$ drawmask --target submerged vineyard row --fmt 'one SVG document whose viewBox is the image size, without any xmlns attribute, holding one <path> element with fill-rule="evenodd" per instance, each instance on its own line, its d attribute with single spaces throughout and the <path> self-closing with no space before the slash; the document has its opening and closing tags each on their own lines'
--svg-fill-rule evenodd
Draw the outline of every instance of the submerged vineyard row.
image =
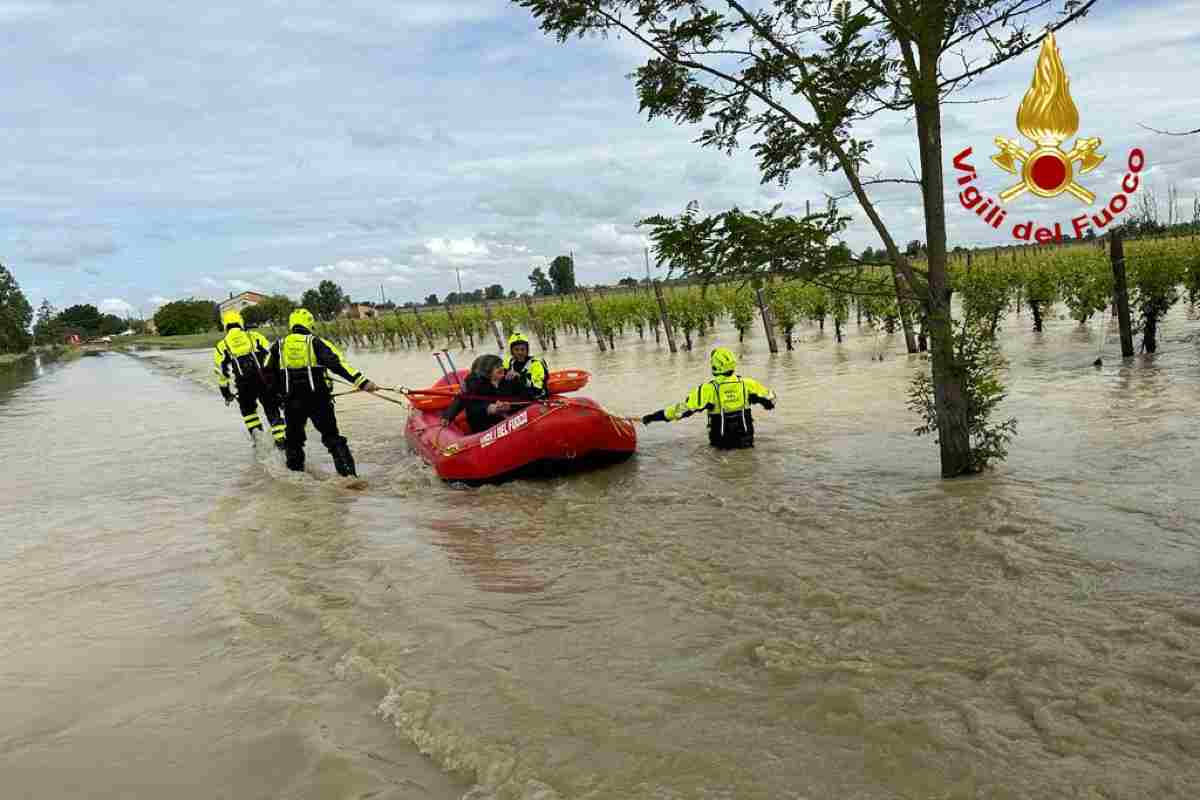
<svg viewBox="0 0 1200 800">
<path fill-rule="evenodd" d="M 664 315 L 680 345 L 690 350 L 696 337 L 713 329 L 719 321 L 727 319 L 742 337 L 762 320 L 757 292 L 747 285 L 715 285 L 703 289 L 693 286 L 665 290 L 662 309 L 652 292 L 564 298 L 536 304 L 509 303 L 496 306 L 456 306 L 435 311 L 404 309 L 367 320 L 342 319 L 320 324 L 319 333 L 341 343 L 364 347 L 486 347 L 501 331 L 524 330 L 545 349 L 556 349 L 559 335 L 601 336 L 612 349 L 626 336 L 662 341 Z M 1108 254 L 1094 245 L 1068 246 L 955 258 L 950 268 L 953 291 L 961 300 L 965 320 L 994 336 L 1005 316 L 1015 309 L 1028 309 L 1033 330 L 1039 330 L 1052 305 L 1062 301 L 1072 317 L 1082 324 L 1109 307 L 1113 292 L 1113 277 Z M 899 325 L 900 315 L 890 272 L 882 268 L 869 268 L 823 278 L 821 284 L 798 280 L 773 281 L 761 293 L 774 329 L 792 350 L 796 327 L 806 322 L 824 327 L 828 321 L 838 342 L 853 312 L 857 322 L 892 331 Z M 1200 243 L 1187 239 L 1159 239 L 1128 242 L 1125 247 L 1130 303 L 1147 350 L 1154 351 L 1157 322 L 1182 297 L 1200 301 Z"/>
</svg>

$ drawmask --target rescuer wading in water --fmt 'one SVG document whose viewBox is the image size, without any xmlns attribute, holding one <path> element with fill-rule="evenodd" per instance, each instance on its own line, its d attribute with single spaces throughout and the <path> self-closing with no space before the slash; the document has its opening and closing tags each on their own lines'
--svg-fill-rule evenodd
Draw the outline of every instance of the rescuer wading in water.
<svg viewBox="0 0 1200 800">
<path fill-rule="evenodd" d="M 682 402 L 642 417 L 643 424 L 659 421 L 673 421 L 685 418 L 697 412 L 707 410 L 709 442 L 712 446 L 723 449 L 749 448 L 754 446 L 754 424 L 750 406 L 755 403 L 769 410 L 774 409 L 775 393 L 754 379 L 735 375 L 737 363 L 735 354 L 726 348 L 720 347 L 711 351 L 710 362 L 713 378 L 692 390 Z"/>
<path fill-rule="evenodd" d="M 315 321 L 308 309 L 300 308 L 292 312 L 289 318 L 290 333 L 271 347 L 267 365 L 278 371 L 277 383 L 283 390 L 286 421 L 286 458 L 288 469 L 303 471 L 305 458 L 306 423 L 310 418 L 321 437 L 322 442 L 331 454 L 338 474 L 344 476 L 356 476 L 355 464 L 346 439 L 339 434 L 332 397 L 330 372 L 343 378 L 359 389 L 374 392 L 378 387 L 346 362 L 340 351 L 332 343 L 312 333 Z"/>
<path fill-rule="evenodd" d="M 263 426 L 257 408 L 260 400 L 271 426 L 271 432 L 277 447 L 284 448 L 285 424 L 280 412 L 280 399 L 271 380 L 271 374 L 265 367 L 269 352 L 269 342 L 260 332 L 244 330 L 244 321 L 239 311 L 230 309 L 221 316 L 225 334 L 215 347 L 213 357 L 220 392 L 228 406 L 235 398 L 228 385 L 232 376 L 237 388 L 237 400 L 248 432 L 252 440 Z"/>
</svg>

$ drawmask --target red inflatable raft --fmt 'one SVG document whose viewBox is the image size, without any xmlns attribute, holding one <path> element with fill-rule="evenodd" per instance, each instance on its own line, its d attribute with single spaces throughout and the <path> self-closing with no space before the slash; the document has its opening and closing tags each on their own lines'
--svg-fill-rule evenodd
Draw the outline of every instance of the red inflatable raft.
<svg viewBox="0 0 1200 800">
<path fill-rule="evenodd" d="M 624 419 L 610 415 L 591 399 L 552 395 L 548 400 L 523 407 L 487 431 L 470 434 L 463 413 L 449 426 L 442 427 L 439 412 L 414 408 L 408 419 L 406 436 L 411 448 L 433 467 L 441 479 L 477 485 L 523 477 L 555 474 L 625 461 L 636 451 L 637 438 L 634 425 Z M 440 379 L 432 388 L 445 390 L 456 382 L 453 377 Z M 468 370 L 459 370 L 457 380 L 465 381 Z"/>
</svg>

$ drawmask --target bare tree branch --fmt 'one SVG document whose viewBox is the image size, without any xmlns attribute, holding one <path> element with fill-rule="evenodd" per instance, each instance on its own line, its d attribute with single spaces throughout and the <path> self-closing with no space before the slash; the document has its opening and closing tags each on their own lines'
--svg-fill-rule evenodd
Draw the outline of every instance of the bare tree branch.
<svg viewBox="0 0 1200 800">
<path fill-rule="evenodd" d="M 1195 129 L 1190 131 L 1178 132 L 1164 131 L 1139 123 L 1139 126 L 1145 129 L 1159 134 L 1173 136 L 1186 136 L 1200 134 L 1200 128 Z"/>
<path fill-rule="evenodd" d="M 1058 22 L 1046 26 L 1042 35 L 1020 47 L 998 57 L 987 61 L 984 65 L 970 70 L 952 78 L 947 78 L 939 82 L 939 86 L 954 86 L 960 82 L 1006 62 L 1026 52 L 1041 43 L 1047 34 L 1057 31 L 1087 13 L 1097 0 L 1089 0 Z"/>
</svg>

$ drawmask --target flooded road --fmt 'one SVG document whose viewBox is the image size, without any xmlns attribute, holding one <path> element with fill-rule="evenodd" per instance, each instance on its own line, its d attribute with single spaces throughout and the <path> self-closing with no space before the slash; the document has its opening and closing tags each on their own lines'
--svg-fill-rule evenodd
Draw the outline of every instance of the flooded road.
<svg viewBox="0 0 1200 800">
<path fill-rule="evenodd" d="M 639 428 L 639 455 L 623 465 L 569 478 L 467 490 L 443 484 L 404 446 L 404 410 L 362 394 L 338 400 L 338 414 L 368 488 L 345 490 L 311 430 L 306 474 L 289 474 L 273 449 L 255 453 L 210 381 L 208 352 L 112 354 L 60 366 L 0 394 L 0 718 L 0 773 L 17 797 L 341 798 L 840 799 L 1192 798 L 1200 795 L 1200 323 L 1178 310 L 1165 323 L 1159 353 L 1121 366 L 1111 334 L 1103 369 L 1092 368 L 1100 332 L 1063 319 L 1029 334 L 1027 316 L 1008 319 L 1009 397 L 1000 410 L 1020 421 L 1007 463 L 983 478 L 941 482 L 934 443 L 911 433 L 918 420 L 904 409 L 909 378 L 921 362 L 896 350 L 901 340 L 854 330 L 842 346 L 805 328 L 796 351 L 770 356 L 760 334 L 739 345 L 727 329 L 674 356 L 633 336 L 603 355 L 581 340 L 546 354 L 552 368 L 590 369 L 589 395 L 617 414 L 646 414 L 680 398 L 707 375 L 707 350 L 721 342 L 740 354 L 743 372 L 773 387 L 781 398 L 774 413 L 757 413 L 757 449 L 723 454 L 708 449 L 701 418 Z M 440 374 L 427 353 L 348 352 L 349 360 L 380 384 L 425 385 Z"/>
</svg>

